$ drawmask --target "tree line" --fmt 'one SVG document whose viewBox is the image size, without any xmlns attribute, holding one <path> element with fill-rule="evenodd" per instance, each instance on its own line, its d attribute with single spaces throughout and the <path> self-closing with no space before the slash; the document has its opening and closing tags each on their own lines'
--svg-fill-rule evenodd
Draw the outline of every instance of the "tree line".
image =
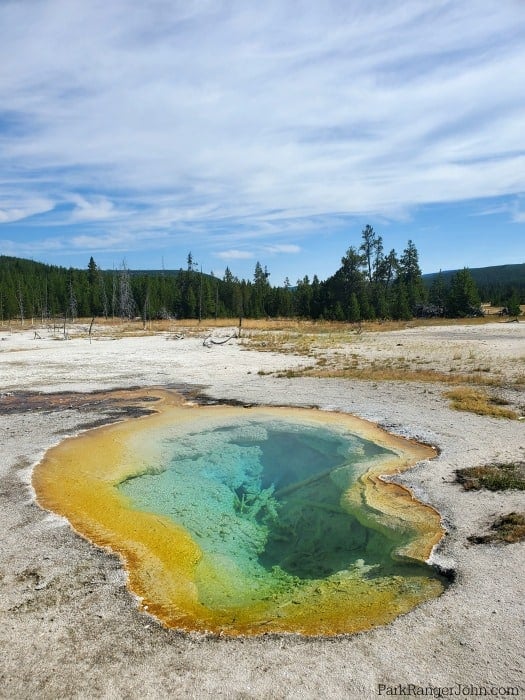
<svg viewBox="0 0 525 700">
<path fill-rule="evenodd" d="M 411 240 L 400 255 L 393 249 L 385 253 L 382 238 L 368 224 L 362 231 L 360 245 L 348 248 L 337 271 L 325 281 L 305 276 L 293 285 L 287 278 L 282 286 L 271 286 L 268 270 L 257 261 L 252 280 L 238 279 L 227 267 L 222 278 L 198 270 L 189 252 L 185 268 L 173 271 L 132 271 L 123 262 L 117 270 L 102 270 L 91 256 L 86 269 L 66 268 L 0 255 L 0 317 L 2 322 L 12 319 L 35 319 L 96 317 L 152 320 L 181 318 L 194 319 L 244 317 L 297 317 L 352 322 L 377 319 L 409 319 L 415 316 L 468 316 L 480 313 L 480 294 L 468 269 L 459 271 L 450 279 L 437 274 L 429 288 L 424 284 L 415 244 Z"/>
</svg>

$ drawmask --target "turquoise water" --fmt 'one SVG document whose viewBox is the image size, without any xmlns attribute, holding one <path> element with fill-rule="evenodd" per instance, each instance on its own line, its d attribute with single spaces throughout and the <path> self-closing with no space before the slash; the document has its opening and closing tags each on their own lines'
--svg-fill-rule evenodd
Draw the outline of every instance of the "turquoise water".
<svg viewBox="0 0 525 700">
<path fill-rule="evenodd" d="M 326 578 L 343 571 L 357 570 L 360 576 L 421 575 L 422 564 L 395 561 L 391 556 L 392 550 L 404 543 L 401 535 L 394 533 L 389 537 L 362 525 L 341 507 L 342 494 L 358 476 L 368 469 L 371 461 L 388 457 L 393 453 L 377 445 L 332 427 L 257 419 L 209 427 L 205 430 L 160 436 L 165 464 L 152 464 L 148 472 L 123 481 L 118 487 L 130 500 L 131 507 L 167 516 L 187 530 L 206 555 L 207 579 L 212 569 L 214 583 L 211 588 L 203 582 L 200 597 L 211 605 L 227 605 L 231 599 L 231 588 L 236 588 L 235 600 L 260 600 L 277 585 L 296 585 L 302 581 Z"/>
</svg>

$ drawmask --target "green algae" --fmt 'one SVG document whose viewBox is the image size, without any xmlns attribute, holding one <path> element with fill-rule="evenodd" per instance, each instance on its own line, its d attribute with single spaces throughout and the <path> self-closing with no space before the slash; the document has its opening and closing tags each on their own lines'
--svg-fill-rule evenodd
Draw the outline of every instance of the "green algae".
<svg viewBox="0 0 525 700">
<path fill-rule="evenodd" d="M 382 481 L 380 474 L 397 472 L 436 454 L 432 449 L 392 435 L 352 416 L 301 409 L 206 407 L 184 405 L 171 392 L 158 392 L 162 401 L 159 414 L 98 429 L 65 441 L 49 451 L 34 471 L 33 483 L 40 505 L 68 518 L 77 532 L 120 555 L 128 573 L 128 584 L 144 608 L 169 627 L 230 635 L 293 632 L 309 635 L 330 635 L 365 630 L 386 622 L 443 592 L 446 582 L 425 561 L 442 535 L 439 515 L 400 486 Z"/>
<path fill-rule="evenodd" d="M 398 575 L 408 579 L 420 576 L 437 577 L 433 569 L 416 561 L 404 561 L 391 555 L 411 538 L 406 529 L 385 533 L 361 523 L 341 502 L 344 492 L 374 463 L 394 455 L 391 451 L 335 427 L 259 419 L 244 419 L 202 430 L 155 436 L 161 443 L 164 466 L 156 464 L 145 473 L 128 478 L 119 485 L 119 490 L 129 499 L 132 508 L 168 517 L 188 531 L 203 553 L 195 577 L 200 602 L 211 608 L 220 609 L 249 605 L 285 594 L 293 596 L 309 581 L 321 581 L 345 571 L 372 580 Z"/>
</svg>

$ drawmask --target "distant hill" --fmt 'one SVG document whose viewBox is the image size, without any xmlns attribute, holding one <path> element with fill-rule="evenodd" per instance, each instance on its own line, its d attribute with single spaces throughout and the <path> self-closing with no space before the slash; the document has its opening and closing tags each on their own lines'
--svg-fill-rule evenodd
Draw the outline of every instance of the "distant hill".
<svg viewBox="0 0 525 700">
<path fill-rule="evenodd" d="M 521 299 L 521 303 L 525 303 L 525 263 L 511 264 L 478 268 L 468 268 L 478 288 L 482 301 L 490 301 L 496 305 L 505 303 L 515 294 Z M 423 280 L 426 286 L 430 287 L 438 275 L 441 274 L 446 284 L 459 270 L 447 270 L 440 273 L 438 272 L 423 275 Z"/>
<path fill-rule="evenodd" d="M 185 271 L 182 268 L 178 269 L 139 269 L 137 270 L 133 269 L 129 269 L 128 272 L 132 275 L 137 275 L 160 276 L 164 275 L 167 276 L 175 276 L 180 274 Z M 106 272 L 110 272 L 110 270 L 106 270 Z"/>
<path fill-rule="evenodd" d="M 0 255 L 0 271 L 10 270 L 12 272 L 18 272 L 26 274 L 31 274 L 48 273 L 53 271 L 58 272 L 66 272 L 70 269 L 86 272 L 87 268 L 71 268 L 43 263 L 29 259 L 10 256 Z M 140 276 L 145 275 L 155 277 L 164 276 L 177 276 L 185 270 L 181 269 L 170 269 L 142 270 L 128 269 L 129 275 Z M 102 269 L 101 272 L 108 273 L 113 273 L 120 270 Z"/>
<path fill-rule="evenodd" d="M 0 255 L 0 271 L 4 271 L 8 270 L 12 272 L 26 273 L 43 273 L 55 271 L 64 271 L 68 268 L 43 263 L 28 259 L 10 256 Z"/>
<path fill-rule="evenodd" d="M 470 273 L 477 283 L 482 285 L 503 282 L 507 284 L 519 284 L 525 282 L 525 263 L 519 264 L 510 264 L 477 268 L 468 268 Z M 435 272 L 423 275 L 423 279 L 426 284 L 430 285 L 440 272 Z M 460 270 L 447 270 L 441 272 L 443 278 L 447 281 Z"/>
</svg>

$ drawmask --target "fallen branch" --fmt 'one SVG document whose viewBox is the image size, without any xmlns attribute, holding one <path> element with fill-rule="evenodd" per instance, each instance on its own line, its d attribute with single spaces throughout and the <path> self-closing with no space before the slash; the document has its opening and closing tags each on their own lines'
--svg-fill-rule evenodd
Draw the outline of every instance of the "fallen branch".
<svg viewBox="0 0 525 700">
<path fill-rule="evenodd" d="M 211 347 L 211 345 L 222 345 L 237 337 L 237 336 L 236 332 L 230 336 L 222 340 L 215 340 L 210 336 L 206 337 L 203 342 L 203 346 L 207 347 Z"/>
</svg>

